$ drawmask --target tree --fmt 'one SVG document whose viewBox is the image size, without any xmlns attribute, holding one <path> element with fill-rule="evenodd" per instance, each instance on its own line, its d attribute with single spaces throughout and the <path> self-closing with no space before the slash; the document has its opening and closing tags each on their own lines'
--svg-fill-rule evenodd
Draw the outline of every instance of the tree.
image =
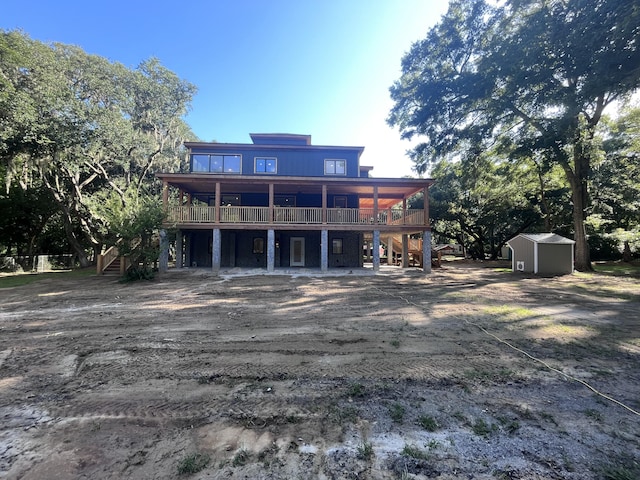
<svg viewBox="0 0 640 480">
<path fill-rule="evenodd" d="M 599 215 L 609 223 L 611 229 L 619 228 L 626 230 L 630 230 L 640 225 L 640 107 L 624 109 L 618 118 L 606 122 L 602 133 L 604 137 L 603 142 L 604 158 L 593 167 L 593 180 L 596 187 L 593 194 L 593 208 L 592 213 Z"/>
<path fill-rule="evenodd" d="M 537 207 L 537 193 L 532 179 L 535 174 L 533 169 L 524 164 L 512 164 L 502 161 L 489 154 L 478 153 L 474 155 L 469 155 L 455 162 L 444 160 L 435 165 L 432 176 L 435 182 L 431 189 L 430 209 L 432 218 L 432 231 L 436 235 L 454 239 L 465 247 L 466 252 L 474 259 L 484 259 L 487 253 L 491 259 L 496 259 L 500 254 L 502 248 L 509 239 L 527 229 L 537 228 L 541 221 L 540 211 Z"/>
<path fill-rule="evenodd" d="M 39 178 L 54 198 L 60 212 L 68 242 L 78 256 L 81 266 L 88 266 L 87 246 L 97 251 L 101 249 L 109 227 L 96 212 L 104 190 L 112 191 L 119 196 L 123 209 L 129 199 L 127 193 L 132 185 L 137 192 L 143 191 L 143 184 L 152 187 L 154 183 L 153 173 L 159 168 L 170 171 L 179 169 L 183 154 L 180 146 L 184 139 L 192 139 L 193 135 L 182 119 L 195 92 L 195 87 L 163 67 L 154 59 L 143 62 L 135 71 L 94 55 L 88 55 L 79 48 L 61 44 L 48 45 L 32 40 L 20 32 L 0 32 L 0 144 L 0 159 L 7 170 L 8 186 L 15 177 L 23 187 L 34 177 Z"/>
<path fill-rule="evenodd" d="M 495 7 L 482 0 L 453 0 L 441 22 L 429 31 L 425 39 L 415 43 L 402 60 L 402 76 L 391 88 L 391 96 L 395 103 L 388 118 L 389 123 L 399 127 L 404 138 L 419 136 L 425 140 L 411 152 L 417 171 L 422 172 L 438 157 L 475 146 L 487 147 L 495 142 L 505 142 L 534 154 L 544 154 L 562 169 L 571 188 L 574 236 L 576 241 L 576 269 L 591 270 L 585 226 L 589 197 L 589 185 L 592 163 L 599 153 L 594 137 L 605 108 L 631 94 L 640 87 L 640 6 L 637 0 L 509 0 Z"/>
<path fill-rule="evenodd" d="M 127 274 L 128 279 L 151 279 L 154 275 L 152 265 L 159 257 L 158 231 L 165 217 L 163 206 L 154 196 L 141 192 L 137 187 L 133 186 L 123 193 L 126 199 L 123 209 L 122 198 L 119 193 L 111 191 L 100 208 L 110 227 L 111 239 L 111 245 L 117 245 L 119 254 L 130 259 L 131 265 Z"/>
</svg>

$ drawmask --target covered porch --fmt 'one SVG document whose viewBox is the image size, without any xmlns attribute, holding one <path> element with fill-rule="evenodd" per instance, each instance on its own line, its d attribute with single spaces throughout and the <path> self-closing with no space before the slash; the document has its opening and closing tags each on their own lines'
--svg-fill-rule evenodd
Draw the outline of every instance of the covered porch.
<svg viewBox="0 0 640 480">
<path fill-rule="evenodd" d="M 332 267 L 362 267 L 365 235 L 373 268 L 376 272 L 380 266 L 380 236 L 397 235 L 399 245 L 408 245 L 408 234 L 420 233 L 425 239 L 424 270 L 430 271 L 431 245 L 430 240 L 428 190 L 431 179 L 332 178 L 318 177 L 276 177 L 205 174 L 158 174 L 163 182 L 163 201 L 167 214 L 165 226 L 176 230 L 176 267 L 205 265 L 215 271 L 228 267 L 255 265 L 271 272 L 280 267 L 317 267 L 324 271 Z M 406 200 L 421 191 L 426 199 L 423 208 L 409 209 Z"/>
</svg>

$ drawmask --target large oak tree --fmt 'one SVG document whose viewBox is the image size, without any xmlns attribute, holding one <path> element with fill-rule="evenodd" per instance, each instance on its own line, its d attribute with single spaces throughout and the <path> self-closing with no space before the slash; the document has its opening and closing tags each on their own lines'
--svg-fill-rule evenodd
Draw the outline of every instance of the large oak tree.
<svg viewBox="0 0 640 480">
<path fill-rule="evenodd" d="M 83 266 L 89 265 L 86 246 L 99 250 L 104 243 L 109 227 L 99 208 L 111 194 L 117 195 L 124 209 L 129 200 L 153 191 L 154 185 L 153 173 L 158 169 L 168 171 L 180 169 L 181 144 L 184 139 L 193 139 L 193 135 L 183 119 L 196 88 L 180 78 L 153 59 L 142 62 L 135 70 L 98 56 L 88 54 L 77 47 L 60 44 L 46 44 L 32 40 L 22 32 L 0 32 L 0 161 L 6 174 L 7 185 L 17 183 L 26 189 L 35 179 L 50 192 L 59 209 L 68 241 Z"/>
<path fill-rule="evenodd" d="M 563 169 L 571 189 L 574 235 L 576 242 L 576 269 L 592 269 L 584 224 L 589 203 L 589 183 L 593 158 L 597 154 L 594 136 L 605 109 L 617 101 L 624 100 L 640 86 L 640 2 L 636 0 L 510 0 L 491 4 L 483 0 L 452 0 L 448 12 L 423 40 L 415 43 L 402 60 L 402 76 L 391 88 L 391 96 L 395 103 L 388 120 L 391 125 L 397 125 L 405 138 L 417 136 L 423 140 L 411 153 L 417 172 L 425 172 L 429 165 L 441 157 L 501 143 L 536 154 L 544 155 Z"/>
</svg>

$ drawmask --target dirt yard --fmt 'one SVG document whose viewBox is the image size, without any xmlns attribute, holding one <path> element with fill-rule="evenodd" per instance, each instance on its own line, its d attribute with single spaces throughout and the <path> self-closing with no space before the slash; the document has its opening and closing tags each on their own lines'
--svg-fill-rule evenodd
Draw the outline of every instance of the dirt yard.
<svg viewBox="0 0 640 480">
<path fill-rule="evenodd" d="M 204 270 L 173 271 L 152 282 L 122 284 L 112 277 L 73 277 L 64 274 L 25 286 L 0 289 L 0 477 L 23 479 L 425 479 L 640 479 L 640 280 L 580 274 L 554 278 L 533 278 L 490 268 L 456 264 L 423 276 L 419 271 L 388 268 L 376 276 L 345 272 L 340 276 L 251 275 L 214 277 Z"/>
</svg>

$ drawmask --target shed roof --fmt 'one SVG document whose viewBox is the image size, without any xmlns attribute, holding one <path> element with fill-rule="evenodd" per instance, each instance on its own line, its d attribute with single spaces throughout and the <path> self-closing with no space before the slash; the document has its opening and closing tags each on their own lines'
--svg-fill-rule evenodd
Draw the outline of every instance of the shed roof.
<svg viewBox="0 0 640 480">
<path fill-rule="evenodd" d="M 507 242 L 509 245 L 511 241 L 518 237 L 522 237 L 535 243 L 544 244 L 574 244 L 575 241 L 559 235 L 552 233 L 541 233 L 537 234 L 520 234 Z"/>
</svg>

